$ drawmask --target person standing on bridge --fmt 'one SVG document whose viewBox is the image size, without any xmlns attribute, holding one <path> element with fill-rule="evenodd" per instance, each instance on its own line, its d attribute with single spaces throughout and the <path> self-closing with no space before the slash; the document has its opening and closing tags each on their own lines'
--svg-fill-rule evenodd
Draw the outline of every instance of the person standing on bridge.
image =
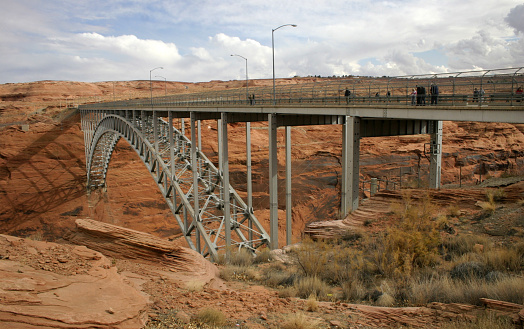
<svg viewBox="0 0 524 329">
<path fill-rule="evenodd" d="M 523 97 L 523 94 L 524 90 L 522 86 L 521 86 L 517 88 L 516 92 L 517 100 L 515 101 L 520 102 L 521 102 Z"/>
<path fill-rule="evenodd" d="M 439 92 L 438 87 L 436 84 L 432 83 L 430 88 L 431 100 L 431 105 L 437 105 L 438 101 L 438 96 Z"/>
<path fill-rule="evenodd" d="M 346 103 L 349 104 L 351 95 L 351 91 L 347 88 L 346 87 L 344 95 L 346 99 Z"/>
<path fill-rule="evenodd" d="M 414 88 L 413 87 L 411 94 L 410 93 L 411 97 L 411 105 L 416 105 L 417 99 L 417 90 Z"/>
</svg>

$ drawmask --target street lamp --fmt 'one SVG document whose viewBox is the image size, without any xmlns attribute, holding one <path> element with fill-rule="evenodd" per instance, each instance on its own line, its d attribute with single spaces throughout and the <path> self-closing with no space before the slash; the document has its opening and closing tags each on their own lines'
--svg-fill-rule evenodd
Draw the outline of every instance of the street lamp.
<svg viewBox="0 0 524 329">
<path fill-rule="evenodd" d="M 152 101 L 153 96 L 152 91 L 152 80 L 151 75 L 152 71 L 159 69 L 163 69 L 163 67 L 157 67 L 155 68 L 150 70 L 150 92 L 151 104 L 152 107 L 153 103 L 153 99 Z"/>
<path fill-rule="evenodd" d="M 248 62 L 247 58 L 244 57 L 240 55 L 236 54 L 232 54 L 231 56 L 236 56 L 244 59 L 246 63 L 246 100 L 247 102 L 249 98 L 248 83 Z"/>
<path fill-rule="evenodd" d="M 276 104 L 276 100 L 275 81 L 275 64 L 274 45 L 274 32 L 279 29 L 283 27 L 288 26 L 297 27 L 297 25 L 293 24 L 284 24 L 286 25 L 282 25 L 274 29 L 272 29 L 272 47 L 273 67 L 273 102 L 275 106 Z"/>
<path fill-rule="evenodd" d="M 165 96 L 167 96 L 167 79 L 165 77 L 161 76 L 154 76 L 157 77 L 161 78 L 165 80 Z"/>
</svg>

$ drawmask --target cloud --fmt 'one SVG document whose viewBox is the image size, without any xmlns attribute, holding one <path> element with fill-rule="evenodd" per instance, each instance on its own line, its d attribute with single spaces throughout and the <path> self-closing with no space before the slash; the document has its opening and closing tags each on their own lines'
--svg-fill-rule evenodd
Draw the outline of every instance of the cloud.
<svg viewBox="0 0 524 329">
<path fill-rule="evenodd" d="M 505 20 L 508 24 L 511 27 L 515 29 L 516 34 L 521 33 L 519 34 L 524 34 L 524 4 L 521 4 L 511 9 L 509 13 L 506 17 Z"/>
<path fill-rule="evenodd" d="M 240 58 L 229 56 L 236 53 L 247 58 L 250 78 L 270 78 L 272 74 L 271 30 L 283 24 L 294 23 L 298 28 L 284 28 L 275 32 L 275 69 L 277 77 L 317 75 L 402 75 L 479 68 L 490 68 L 522 65 L 524 61 L 524 5 L 517 0 L 478 0 L 474 3 L 449 0 L 425 3 L 423 7 L 416 0 L 304 0 L 299 3 L 277 0 L 216 1 L 164 0 L 92 0 L 88 2 L 73 0 L 19 0 L 6 2 L 0 13 L 0 40 L 3 46 L 0 50 L 0 82 L 27 81 L 42 79 L 63 79 L 88 81 L 138 79 L 148 78 L 150 68 L 164 66 L 162 75 L 171 80 L 195 81 L 241 79 L 245 77 L 245 64 Z"/>
<path fill-rule="evenodd" d="M 516 67 L 521 66 L 524 61 L 524 54 L 523 50 L 524 40 L 518 39 L 511 41 L 493 37 L 489 32 L 481 30 L 475 35 L 468 39 L 462 39 L 455 43 L 445 47 L 447 55 L 449 59 L 449 68 L 456 71 L 482 68 L 486 69 L 508 67 Z M 496 63 L 496 67 L 492 66 Z"/>
</svg>

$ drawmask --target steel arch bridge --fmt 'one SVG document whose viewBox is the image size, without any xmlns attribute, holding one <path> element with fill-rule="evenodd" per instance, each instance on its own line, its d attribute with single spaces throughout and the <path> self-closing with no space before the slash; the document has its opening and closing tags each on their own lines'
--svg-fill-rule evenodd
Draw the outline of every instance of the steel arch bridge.
<svg viewBox="0 0 524 329">
<path fill-rule="evenodd" d="M 87 185 L 90 190 L 106 186 L 106 176 L 113 151 L 119 139 L 123 137 L 135 150 L 149 171 L 174 215 L 190 247 L 204 255 L 216 258 L 220 249 L 242 247 L 254 250 L 266 244 L 273 249 L 279 248 L 277 128 L 285 128 L 286 244 L 291 243 L 292 212 L 291 171 L 291 127 L 309 125 L 342 125 L 341 142 L 342 146 L 340 192 L 340 210 L 343 216 L 357 209 L 359 202 L 359 154 L 361 137 L 369 137 L 429 134 L 430 188 L 439 188 L 442 157 L 443 121 L 466 121 L 524 123 L 524 67 L 397 77 L 353 77 L 301 84 L 280 85 L 274 92 L 270 87 L 259 86 L 194 93 L 184 93 L 167 96 L 120 100 L 79 106 L 86 153 Z M 269 157 L 269 236 L 260 224 L 252 210 L 250 122 L 267 122 Z M 229 184 L 227 123 L 246 122 L 247 206 Z M 218 120 L 218 166 L 213 165 L 198 148 L 195 125 L 202 120 Z M 173 124 L 174 119 L 190 118 L 191 123 L 191 138 L 186 137 L 183 124 L 177 130 Z M 410 90 L 421 87 L 421 96 L 410 94 Z M 430 92 L 427 96 L 422 90 L 425 85 Z M 434 84 L 440 91 L 431 91 Z"/>
<path fill-rule="evenodd" d="M 82 128 L 86 139 L 87 185 L 89 191 L 106 186 L 107 173 L 112 154 L 118 141 L 123 138 L 132 146 L 150 173 L 175 217 L 189 246 L 205 256 L 210 256 L 216 259 L 219 250 L 230 246 L 254 250 L 269 243 L 269 236 L 254 215 L 252 207 L 248 207 L 231 186 L 224 186 L 223 171 L 218 170 L 208 158 L 179 130 L 173 126 L 171 113 L 168 120 L 138 110 L 132 117 L 103 113 L 82 113 Z M 195 119 L 190 122 L 194 125 Z"/>
</svg>

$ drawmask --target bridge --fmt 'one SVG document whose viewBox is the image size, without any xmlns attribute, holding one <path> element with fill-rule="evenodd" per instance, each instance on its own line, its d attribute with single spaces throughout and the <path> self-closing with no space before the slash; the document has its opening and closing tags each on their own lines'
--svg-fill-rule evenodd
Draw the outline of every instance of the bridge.
<svg viewBox="0 0 524 329">
<path fill-rule="evenodd" d="M 341 213 L 345 215 L 358 208 L 359 168 L 359 146 L 361 137 L 367 137 L 427 134 L 431 136 L 428 151 L 430 162 L 430 188 L 440 188 L 442 132 L 442 121 L 466 121 L 524 123 L 524 101 L 522 91 L 524 83 L 524 67 L 516 68 L 396 77 L 354 77 L 331 79 L 313 83 L 281 85 L 277 88 L 245 86 L 245 88 L 91 104 L 79 106 L 84 134 L 88 190 L 106 188 L 106 177 L 112 154 L 119 139 L 124 138 L 133 148 L 149 171 L 170 208 L 189 246 L 202 254 L 216 259 L 220 250 L 232 248 L 246 248 L 253 251 L 262 246 L 278 249 L 277 129 L 285 126 L 286 174 L 286 245 L 291 241 L 291 127 L 307 125 L 342 125 L 342 150 Z M 254 215 L 252 202 L 250 122 L 268 122 L 269 160 L 270 231 L 269 235 Z M 230 184 L 228 149 L 228 123 L 246 122 L 246 152 L 247 200 L 243 200 Z M 201 150 L 200 126 L 202 120 L 218 120 L 219 164 L 212 163 Z M 185 127 L 189 118 L 189 134 Z"/>
</svg>

